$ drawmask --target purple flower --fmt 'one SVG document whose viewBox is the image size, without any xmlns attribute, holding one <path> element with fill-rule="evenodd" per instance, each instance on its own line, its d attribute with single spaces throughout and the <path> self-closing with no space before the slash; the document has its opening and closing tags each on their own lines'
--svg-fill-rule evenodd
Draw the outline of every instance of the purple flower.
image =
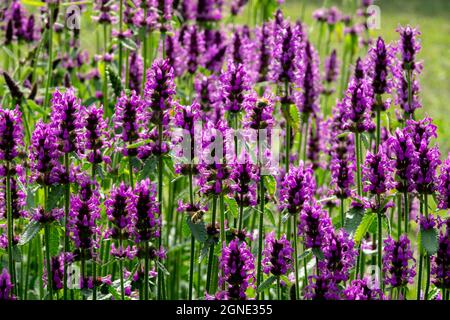
<svg viewBox="0 0 450 320">
<path fill-rule="evenodd" d="M 389 237 L 384 241 L 385 245 L 384 247 L 383 264 L 384 281 L 386 285 L 390 285 L 393 287 L 400 287 L 413 283 L 413 279 L 416 273 L 415 270 L 415 260 L 410 245 L 410 241 L 406 235 L 401 235 L 399 240 L 396 241 Z"/>
<path fill-rule="evenodd" d="M 102 154 L 102 149 L 110 145 L 107 141 L 108 129 L 106 122 L 103 118 L 103 114 L 104 112 L 102 107 L 96 107 L 95 105 L 91 105 L 90 107 L 82 109 L 80 114 L 78 127 L 83 129 L 77 136 L 77 143 L 87 160 L 88 161 L 93 164 L 99 164 L 103 162 L 108 163 L 110 162 L 109 157 Z"/>
<path fill-rule="evenodd" d="M 237 16 L 248 1 L 249 0 L 233 0 L 231 3 L 231 13 L 233 16 Z"/>
<path fill-rule="evenodd" d="M 15 109 L 7 110 L 9 109 L 3 109 L 0 105 L 0 159 L 8 162 L 11 161 L 18 156 L 21 149 L 24 145 L 23 140 L 23 134 L 22 115 L 17 105 Z"/>
<path fill-rule="evenodd" d="M 422 107 L 421 102 L 419 97 L 420 87 L 418 80 L 413 73 L 411 83 L 411 93 L 409 91 L 407 79 L 405 77 L 400 71 L 396 75 L 395 83 L 397 92 L 396 102 L 404 111 L 406 113 L 410 115 L 414 113 L 415 110 Z M 411 104 L 409 101 L 409 95 L 411 94 Z"/>
<path fill-rule="evenodd" d="M 415 183 L 416 181 L 416 191 L 422 194 L 431 194 L 437 189 L 437 180 L 436 171 L 441 162 L 440 159 L 440 153 L 437 146 L 430 148 L 429 145 L 431 139 L 437 137 L 436 130 L 436 126 L 432 124 L 432 118 L 426 118 L 420 121 L 408 120 L 406 130 L 407 134 L 410 136 L 418 154 L 418 169 L 414 178 Z"/>
<path fill-rule="evenodd" d="M 51 269 L 52 280 L 51 283 L 52 289 L 56 291 L 62 289 L 64 286 L 64 269 L 65 257 L 64 253 L 62 253 L 57 256 L 51 257 L 51 265 L 50 263 Z M 47 263 L 45 263 L 44 267 L 44 271 L 43 278 L 44 282 L 47 286 L 49 285 L 48 280 Z"/>
<path fill-rule="evenodd" d="M 325 63 L 325 81 L 330 84 L 331 83 L 335 82 L 337 78 L 339 75 L 339 63 L 337 57 L 337 53 L 335 49 L 334 49 L 330 55 L 326 60 Z"/>
<path fill-rule="evenodd" d="M 234 239 L 227 245 L 223 244 L 222 254 L 219 261 L 219 266 L 222 272 L 219 276 L 219 286 L 225 285 L 228 298 L 235 300 L 247 300 L 246 291 L 248 287 L 254 287 L 255 276 L 254 275 L 254 259 L 247 244 L 244 242 L 240 243 L 238 239 Z"/>
<path fill-rule="evenodd" d="M 219 98 L 220 93 L 218 89 L 218 80 L 216 76 L 211 76 L 207 77 L 202 75 L 195 78 L 194 84 L 196 101 L 200 104 L 202 111 L 204 119 L 216 120 L 215 118 L 211 119 L 213 109 L 214 109 Z"/>
<path fill-rule="evenodd" d="M 27 211 L 25 210 L 26 200 L 26 195 L 24 191 L 19 187 L 19 183 L 25 186 L 26 182 L 26 171 L 20 164 L 10 168 L 10 189 L 11 205 L 12 215 L 13 219 L 18 219 L 27 216 Z M 0 217 L 7 218 L 6 209 L 6 178 L 0 178 Z M 0 177 L 5 176 L 6 167 L 2 167 L 0 170 Z"/>
<path fill-rule="evenodd" d="M 276 20 L 276 24 L 274 28 L 274 44 L 272 61 L 270 65 L 270 79 L 275 82 L 284 84 L 285 82 L 292 83 L 297 83 L 300 72 L 302 57 L 301 55 L 302 51 L 302 42 L 300 30 L 298 26 L 292 27 L 289 23 L 282 20 L 277 23 L 277 18 Z"/>
<path fill-rule="evenodd" d="M 396 178 L 396 189 L 400 192 L 412 192 L 415 188 L 415 183 L 414 179 L 416 172 L 417 174 L 419 159 L 415 147 L 411 138 L 404 130 L 397 128 L 393 136 L 389 137 L 387 142 L 388 150 L 388 154 L 395 159 Z"/>
<path fill-rule="evenodd" d="M 265 129 L 270 130 L 273 126 L 275 121 L 273 116 L 274 108 L 274 101 L 273 97 L 269 95 L 265 95 L 262 99 L 248 99 L 244 105 L 244 109 L 245 113 L 243 123 L 244 128 L 248 128 L 258 130 Z"/>
<path fill-rule="evenodd" d="M 186 49 L 180 44 L 177 36 L 168 35 L 166 38 L 166 44 L 165 48 L 166 52 L 166 55 L 168 62 L 172 67 L 174 71 L 174 76 L 181 76 L 184 72 L 186 68 L 187 60 L 186 62 L 187 54 Z"/>
<path fill-rule="evenodd" d="M 223 0 L 198 0 L 197 11 L 197 17 L 196 15 L 197 22 L 202 22 L 200 23 L 208 22 L 212 22 L 221 20 L 222 16 L 222 10 Z"/>
<path fill-rule="evenodd" d="M 224 109 L 233 113 L 238 113 L 243 109 L 243 105 L 245 98 L 245 93 L 251 89 L 249 83 L 248 73 L 243 64 L 236 64 L 231 61 L 229 61 L 227 70 L 223 72 L 220 79 L 222 87 L 222 97 L 223 101 Z"/>
<path fill-rule="evenodd" d="M 94 19 L 92 20 L 94 20 L 101 24 L 112 24 L 116 22 L 116 18 L 114 17 L 112 13 L 113 11 L 117 11 L 117 5 L 114 3 L 110 1 L 106 0 L 96 0 L 95 2 L 94 9 L 98 11 L 98 16 L 91 17 Z"/>
<path fill-rule="evenodd" d="M 438 196 L 439 202 L 438 207 L 441 209 L 449 209 L 450 207 L 450 152 L 449 154 L 443 165 L 441 166 L 439 179 L 438 186 L 438 192 L 439 192 Z"/>
<path fill-rule="evenodd" d="M 325 244 L 327 239 L 333 231 L 332 226 L 331 220 L 327 212 L 315 201 L 310 204 L 306 204 L 303 208 L 300 214 L 298 229 L 298 235 L 303 237 L 306 248 L 321 248 Z"/>
<path fill-rule="evenodd" d="M 64 153 L 69 153 L 77 150 L 76 144 L 77 134 L 76 126 L 78 122 L 79 113 L 81 108 L 80 100 L 76 98 L 74 90 L 70 87 L 65 93 L 61 93 L 57 89 L 53 95 L 52 102 L 51 122 L 55 128 L 55 132 L 58 138 L 60 144 L 59 149 Z"/>
<path fill-rule="evenodd" d="M 386 46 L 384 41 L 380 36 L 377 41 L 375 46 L 369 51 L 369 59 L 367 60 L 368 68 L 368 73 L 373 91 L 374 95 L 381 95 L 385 93 L 389 93 L 391 89 L 392 85 L 391 81 L 389 78 L 389 71 L 394 67 L 393 65 L 394 53 L 392 48 Z"/>
<path fill-rule="evenodd" d="M 39 120 L 31 137 L 30 155 L 31 165 L 31 182 L 37 182 L 42 185 L 52 185 L 60 182 L 64 170 L 59 162 L 60 153 L 58 147 L 57 133 L 54 127 L 50 124 L 46 124 Z"/>
<path fill-rule="evenodd" d="M 336 284 L 331 277 L 326 275 L 322 274 L 320 275 L 314 275 L 308 277 L 308 284 L 304 290 L 305 290 L 304 294 L 304 298 L 308 300 L 339 300 L 340 296 L 339 290 Z"/>
<path fill-rule="evenodd" d="M 421 215 L 419 220 L 420 224 L 420 229 L 424 231 L 432 229 L 436 226 L 436 221 L 435 217 L 431 215 L 427 216 Z"/>
<path fill-rule="evenodd" d="M 183 16 L 184 21 L 195 20 L 196 16 L 197 9 L 197 5 L 196 1 L 192 0 L 181 0 L 181 6 L 180 11 L 182 18 Z"/>
<path fill-rule="evenodd" d="M 143 118 L 143 104 L 144 104 L 139 95 L 138 95 L 132 90 L 130 98 L 123 92 L 116 105 L 116 110 L 114 127 L 116 131 L 122 130 L 118 135 L 125 145 L 121 151 L 126 156 L 135 156 L 137 153 L 137 149 L 127 149 L 126 144 L 134 144 L 139 138 L 140 127 L 144 121 Z"/>
<path fill-rule="evenodd" d="M 271 54 L 272 44 L 272 35 L 271 31 L 270 26 L 267 22 L 264 22 L 262 26 L 256 29 L 256 35 L 258 43 L 259 52 L 258 53 L 258 71 L 259 77 L 258 81 L 261 82 L 267 81 L 271 59 L 272 53 Z"/>
<path fill-rule="evenodd" d="M 135 195 L 134 203 L 136 214 L 135 222 L 133 226 L 136 242 L 145 242 L 159 237 L 160 229 L 159 207 L 156 198 L 156 187 L 148 178 L 137 183 L 133 191 Z"/>
<path fill-rule="evenodd" d="M 195 25 L 193 25 L 188 27 L 187 31 L 184 33 L 183 44 L 188 56 L 187 61 L 187 68 L 190 74 L 194 74 L 197 70 L 198 66 L 202 64 L 202 60 L 205 50 L 204 33 Z"/>
<path fill-rule="evenodd" d="M 365 163 L 362 169 L 363 182 L 365 183 L 363 189 L 364 192 L 369 192 L 373 194 L 379 195 L 384 194 L 391 190 L 394 186 L 393 176 L 393 172 L 394 166 L 392 162 L 387 156 L 382 146 L 379 147 L 378 153 L 374 154 L 369 151 L 367 154 Z"/>
<path fill-rule="evenodd" d="M 100 218 L 100 202 L 98 196 L 98 192 L 93 192 L 91 197 L 83 200 L 81 196 L 73 195 L 72 194 L 70 206 L 70 212 L 67 225 L 67 235 L 74 241 L 76 248 L 90 251 L 98 247 L 97 238 L 100 234 L 100 231 L 97 225 L 97 222 Z"/>
<path fill-rule="evenodd" d="M 420 63 L 418 66 L 415 59 L 417 54 L 421 50 L 421 45 L 419 41 L 417 41 L 417 37 L 422 34 L 416 29 L 408 25 L 405 27 L 399 26 L 396 31 L 399 33 L 401 38 L 399 42 L 399 47 L 401 51 L 402 59 L 402 68 L 405 70 L 420 70 Z"/>
<path fill-rule="evenodd" d="M 257 189 L 257 183 L 259 180 L 259 171 L 257 165 L 253 163 L 248 153 L 243 152 L 231 165 L 231 171 L 230 175 L 231 183 L 230 188 L 234 193 L 236 201 L 240 206 L 255 206 L 257 203 L 257 199 L 256 195 Z"/>
<path fill-rule="evenodd" d="M 11 279 L 7 269 L 3 269 L 1 274 L 0 275 L 0 301 L 9 300 L 15 300 L 16 298 L 13 294 L 12 290 L 14 286 L 11 282 Z"/>
<path fill-rule="evenodd" d="M 122 182 L 118 187 L 113 187 L 111 190 L 110 195 L 105 202 L 106 212 L 108 219 L 111 223 L 111 228 L 108 233 L 108 235 L 115 239 L 127 239 L 132 231 L 133 222 L 136 214 L 136 208 L 133 204 L 135 201 L 136 195 L 132 192 L 131 188 L 127 186 Z"/>
<path fill-rule="evenodd" d="M 325 138 L 327 135 L 327 130 L 328 128 L 325 122 L 317 116 L 315 123 L 315 126 L 311 125 L 309 129 L 307 143 L 307 159 L 311 162 L 313 171 L 319 168 L 324 168 L 326 164 L 324 162 L 322 156 L 325 150 Z"/>
<path fill-rule="evenodd" d="M 450 289 L 450 220 L 448 217 L 444 223 L 446 231 L 442 229 L 439 236 L 439 243 L 438 250 L 436 256 L 432 256 L 432 266 L 431 273 L 433 277 L 433 283 L 436 287 L 441 288 Z"/>
<path fill-rule="evenodd" d="M 269 274 L 271 273 L 276 276 L 286 275 L 286 273 L 292 269 L 293 253 L 294 251 L 290 243 L 286 238 L 286 235 L 283 234 L 279 240 L 275 239 L 275 234 L 273 231 L 266 235 L 265 244 L 263 252 L 264 257 L 262 261 L 264 273 Z"/>
<path fill-rule="evenodd" d="M 357 253 L 354 247 L 354 242 L 345 231 L 341 229 L 337 232 L 331 232 L 321 250 L 323 253 L 324 259 L 318 262 L 319 269 L 333 278 L 335 283 L 339 283 L 343 281 L 347 281 L 349 277 L 349 274 L 355 263 Z"/>
<path fill-rule="evenodd" d="M 176 93 L 174 81 L 174 73 L 173 69 L 170 65 L 168 60 L 158 60 L 160 59 L 154 61 L 152 67 L 147 73 L 147 80 L 145 86 L 144 97 L 151 114 L 151 122 L 155 124 L 165 124 L 168 120 L 166 111 L 173 107 L 173 97 Z"/>
<path fill-rule="evenodd" d="M 354 149 L 353 141 L 348 134 L 340 137 L 337 135 L 332 139 L 330 168 L 331 174 L 331 185 L 334 191 L 333 192 L 338 198 L 343 199 L 350 197 L 352 193 L 351 189 L 355 182 L 354 179 L 354 172 L 356 171 Z"/>
<path fill-rule="evenodd" d="M 64 213 L 63 209 L 55 208 L 49 211 L 46 211 L 43 207 L 39 207 L 35 209 L 31 219 L 42 224 L 46 224 L 46 223 L 50 224 L 56 221 L 60 220 L 64 217 Z"/>
<path fill-rule="evenodd" d="M 342 102 L 344 113 L 343 117 L 345 122 L 344 128 L 352 131 L 353 132 L 362 132 L 369 131 L 373 126 L 371 119 L 371 112 L 372 100 L 371 89 L 365 78 L 365 71 L 361 60 L 358 58 L 355 68 L 354 75 L 350 81 L 349 85 Z"/>
<path fill-rule="evenodd" d="M 280 201 L 283 203 L 281 208 L 287 209 L 288 212 L 292 214 L 297 214 L 301 212 L 305 204 L 306 205 L 312 200 L 316 187 L 313 170 L 310 166 L 305 166 L 301 160 L 298 167 L 291 167 L 287 175 L 285 176 L 281 186 L 280 195 Z"/>
<path fill-rule="evenodd" d="M 306 41 L 306 45 L 305 45 L 303 61 L 305 65 L 303 72 L 303 76 L 300 81 L 302 90 L 299 96 L 299 108 L 301 112 L 308 114 L 314 114 L 318 113 L 319 109 L 319 105 L 318 100 L 320 93 L 322 90 L 320 79 L 319 64 L 319 58 L 317 52 L 309 41 Z"/>
<path fill-rule="evenodd" d="M 141 91 L 143 74 L 143 61 L 139 54 L 135 51 L 131 51 L 129 56 L 129 60 L 128 62 L 130 67 L 129 68 L 129 90 L 134 91 L 139 95 Z"/>
<path fill-rule="evenodd" d="M 343 292 L 345 300 L 385 300 L 386 298 L 383 293 L 379 288 L 374 288 L 373 284 L 369 283 L 369 279 L 367 277 L 363 277 L 365 278 L 353 280 L 347 287 Z"/>
</svg>

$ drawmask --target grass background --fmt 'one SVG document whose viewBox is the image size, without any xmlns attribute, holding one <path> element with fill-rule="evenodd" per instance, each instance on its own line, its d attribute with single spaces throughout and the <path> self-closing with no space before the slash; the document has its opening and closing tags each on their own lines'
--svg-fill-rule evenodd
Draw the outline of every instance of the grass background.
<svg viewBox="0 0 450 320">
<path fill-rule="evenodd" d="M 438 142 L 441 149 L 442 157 L 446 157 L 450 149 L 450 76 L 450 0 L 376 0 L 374 4 L 380 7 L 381 21 L 380 30 L 372 30 L 373 37 L 380 35 L 387 41 L 397 40 L 399 36 L 395 30 L 399 24 L 417 26 L 421 32 L 422 49 L 418 58 L 423 61 L 424 69 L 420 78 L 420 83 L 422 88 L 421 97 L 423 108 L 417 112 L 418 118 L 427 115 L 431 116 L 438 127 Z M 294 20 L 302 16 L 303 5 L 305 5 L 304 21 L 310 26 L 314 26 L 312 15 L 313 11 L 323 6 L 324 0 L 286 0 L 283 11 Z M 328 6 L 335 5 L 341 9 L 343 4 L 342 0 L 329 1 Z M 313 37 L 313 42 L 317 38 Z"/>
</svg>

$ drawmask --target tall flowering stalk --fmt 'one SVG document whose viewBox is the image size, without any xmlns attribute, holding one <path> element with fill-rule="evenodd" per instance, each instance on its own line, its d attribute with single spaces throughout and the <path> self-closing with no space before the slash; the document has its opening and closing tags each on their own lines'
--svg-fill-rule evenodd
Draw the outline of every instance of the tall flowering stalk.
<svg viewBox="0 0 450 320">
<path fill-rule="evenodd" d="M 13 292 L 17 294 L 16 283 L 16 279 L 15 264 L 13 252 L 14 238 L 14 212 L 13 194 L 17 189 L 17 179 L 14 178 L 14 173 L 16 173 L 16 166 L 15 161 L 24 145 L 23 136 L 22 115 L 18 107 L 12 110 L 4 109 L 0 106 L 0 159 L 4 164 L 4 168 L 1 172 L 1 176 L 6 179 L 5 187 L 6 189 L 6 209 L 8 240 L 8 265 L 9 273 L 13 280 Z"/>
<path fill-rule="evenodd" d="M 158 200 L 160 212 L 162 213 L 163 197 L 163 155 L 162 151 L 163 141 L 163 128 L 168 122 L 169 111 L 173 105 L 173 97 L 176 93 L 174 81 L 174 72 L 167 59 L 165 60 L 155 60 L 151 68 L 147 73 L 147 79 L 144 91 L 144 97 L 146 104 L 148 113 L 150 114 L 150 123 L 157 126 L 157 137 L 158 163 Z M 159 268 L 158 270 L 158 287 L 161 288 L 162 279 L 162 275 Z M 160 234 L 158 246 L 161 246 L 161 241 L 162 237 Z M 158 295 L 162 294 L 159 290 Z"/>
<path fill-rule="evenodd" d="M 384 198 L 389 191 L 394 187 L 393 172 L 393 163 L 387 156 L 382 146 L 380 146 L 377 153 L 373 154 L 369 151 L 367 155 L 363 170 L 363 180 L 365 183 L 363 191 L 369 193 L 375 197 L 375 202 L 371 205 L 373 210 L 377 213 L 377 222 L 378 226 L 377 233 L 377 249 L 378 253 L 377 260 L 378 267 L 381 272 L 382 268 L 382 221 L 383 215 L 387 208 L 383 204 Z"/>
<path fill-rule="evenodd" d="M 299 213 L 300 215 L 300 220 L 304 209 L 312 199 L 315 191 L 316 185 L 314 178 L 314 174 L 310 166 L 305 166 L 301 160 L 298 167 L 292 167 L 290 171 L 285 175 L 280 192 L 280 199 L 283 203 L 282 207 L 292 216 L 293 230 L 294 256 L 298 257 L 297 238 L 297 221 Z M 295 260 L 295 281 L 296 299 L 300 297 L 298 274 L 299 275 L 297 258 Z M 298 233 L 300 233 L 302 229 L 302 225 L 300 223 Z"/>
</svg>

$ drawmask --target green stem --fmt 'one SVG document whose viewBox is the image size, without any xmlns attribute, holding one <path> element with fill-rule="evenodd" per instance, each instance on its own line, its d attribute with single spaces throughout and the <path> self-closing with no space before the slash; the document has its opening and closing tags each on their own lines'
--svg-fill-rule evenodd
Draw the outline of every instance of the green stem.
<svg viewBox="0 0 450 320">
<path fill-rule="evenodd" d="M 380 208 L 381 204 L 380 197 L 381 196 L 377 195 L 378 210 L 377 215 L 377 224 L 378 228 L 377 235 L 378 236 L 377 247 L 378 254 L 377 255 L 377 263 L 378 269 L 380 273 L 380 279 L 383 279 L 382 272 L 382 245 L 383 247 L 382 240 L 382 212 L 381 214 L 382 209 Z M 383 283 L 381 283 L 381 287 L 383 287 Z"/>
<path fill-rule="evenodd" d="M 431 270 L 430 261 L 430 256 L 427 252 L 425 257 L 426 263 L 426 276 L 425 295 L 425 300 L 428 300 L 429 291 L 430 287 L 430 274 Z M 425 215 L 428 219 L 429 214 L 428 201 L 428 194 L 425 193 L 424 196 L 424 203 Z"/>
<path fill-rule="evenodd" d="M 97 269 L 96 256 L 95 249 L 93 249 L 92 260 L 93 283 L 93 301 L 96 301 L 97 299 Z M 96 168 L 96 164 L 94 163 L 92 163 L 91 172 L 91 178 L 93 183 L 95 183 L 96 179 L 95 176 Z M 96 237 L 95 234 L 94 237 Z"/>
<path fill-rule="evenodd" d="M 210 292 L 211 288 L 211 279 L 213 263 L 214 253 L 214 241 L 210 246 L 208 262 L 207 274 L 206 287 L 207 292 Z M 213 195 L 212 216 L 211 223 L 213 228 L 214 228 L 216 219 L 216 203 L 217 197 Z"/>
<path fill-rule="evenodd" d="M 6 169 L 7 173 L 6 180 L 6 191 L 7 213 L 6 211 L 7 217 L 8 253 L 8 266 L 10 275 L 12 279 L 13 287 L 13 292 L 16 296 L 17 292 L 17 284 L 15 276 L 15 264 L 13 252 L 14 226 L 14 222 L 12 212 L 11 184 L 11 175 L 10 171 L 11 167 L 9 160 L 6 163 Z"/>
<path fill-rule="evenodd" d="M 64 250 L 67 254 L 69 251 L 69 240 L 67 226 L 70 208 L 70 184 L 68 181 L 65 186 L 65 194 L 64 198 L 65 202 L 64 204 L 65 216 L 64 226 L 65 230 L 64 241 Z M 67 273 L 67 263 L 64 263 L 63 287 L 63 299 L 67 301 L 67 294 L 68 290 L 67 283 L 68 278 Z M 69 154 L 65 152 L 64 156 L 64 160 L 66 175 L 69 176 Z"/>
<path fill-rule="evenodd" d="M 402 228 L 402 201 L 402 197 L 400 193 L 397 197 L 397 205 L 398 209 L 397 214 L 398 214 L 397 221 L 397 227 L 398 239 L 400 239 Z"/>
<path fill-rule="evenodd" d="M 149 271 L 149 258 L 148 254 L 149 250 L 149 245 L 148 241 L 145 241 L 144 246 L 145 251 L 144 260 L 144 299 L 146 302 L 149 298 L 149 275 L 148 277 Z"/>
<path fill-rule="evenodd" d="M 344 203 L 344 198 L 341 198 L 340 205 L 340 212 L 341 226 L 343 229 L 345 220 Z"/>
<path fill-rule="evenodd" d="M 257 288 L 262 282 L 262 251 L 264 232 L 264 221 L 263 223 L 265 204 L 264 181 L 263 176 L 260 176 L 260 204 L 259 221 L 258 244 L 258 248 L 257 281 Z"/>
<path fill-rule="evenodd" d="M 295 277 L 295 293 L 296 295 L 295 300 L 300 299 L 299 279 L 299 275 L 298 256 L 298 246 L 297 227 L 297 215 L 293 214 L 295 215 L 292 215 L 293 235 L 292 240 L 294 244 L 294 257 Z M 305 276 L 306 278 L 306 274 L 305 272 Z"/>
<path fill-rule="evenodd" d="M 129 180 L 131 188 L 134 188 L 134 184 L 133 169 L 132 160 L 132 156 L 129 156 L 128 158 L 129 174 Z"/>
<path fill-rule="evenodd" d="M 44 104 L 44 108 L 49 108 L 49 100 L 50 98 L 49 91 L 51 84 L 52 80 L 53 62 L 53 27 L 54 21 L 52 20 L 53 18 L 53 4 L 49 3 L 48 6 L 48 19 L 49 23 L 48 34 L 48 57 L 47 80 L 45 89 Z M 47 117 L 44 117 L 44 121 L 45 119 Z"/>
<path fill-rule="evenodd" d="M 361 159 L 360 155 L 361 155 L 360 151 L 361 145 L 360 135 L 358 131 L 356 131 L 355 134 L 355 151 L 356 155 L 357 175 L 357 187 L 358 195 L 361 196 L 362 196 L 362 189 L 361 170 Z"/>
<path fill-rule="evenodd" d="M 189 285 L 189 295 L 188 300 L 192 300 L 193 286 L 194 268 L 195 248 L 195 239 L 193 235 L 191 235 L 191 243 L 190 262 L 190 266 Z"/>
<path fill-rule="evenodd" d="M 377 125 L 376 130 L 376 145 L 375 152 L 378 153 L 381 137 L 381 112 L 380 107 L 381 106 L 377 107 L 376 114 Z"/>
<path fill-rule="evenodd" d="M 119 29 L 120 35 L 119 40 L 121 39 L 123 31 L 123 0 L 120 0 L 119 5 Z M 122 68 L 123 64 L 122 59 L 123 61 L 123 50 L 122 43 L 123 42 L 119 41 L 119 55 L 118 68 L 120 77 L 121 79 L 123 74 L 122 72 Z"/>
<path fill-rule="evenodd" d="M 53 300 L 53 289 L 52 282 L 53 280 L 51 266 L 50 243 L 49 245 L 50 237 L 50 226 L 47 222 L 45 225 L 44 235 L 45 237 L 45 251 L 46 257 L 47 277 L 47 288 L 49 296 L 49 300 Z"/>
<path fill-rule="evenodd" d="M 110 112 L 110 111 L 108 103 L 108 90 L 107 69 L 107 64 L 105 60 L 105 59 L 103 59 L 103 89 L 103 93 L 102 91 L 103 97 L 103 106 L 105 110 L 105 111 L 109 116 Z M 104 57 L 105 58 L 107 51 L 107 24 L 103 24 L 103 39 L 104 53 Z"/>
<path fill-rule="evenodd" d="M 406 191 L 404 191 L 404 231 L 406 235 L 408 233 L 409 217 L 409 203 L 408 192 Z"/>
</svg>

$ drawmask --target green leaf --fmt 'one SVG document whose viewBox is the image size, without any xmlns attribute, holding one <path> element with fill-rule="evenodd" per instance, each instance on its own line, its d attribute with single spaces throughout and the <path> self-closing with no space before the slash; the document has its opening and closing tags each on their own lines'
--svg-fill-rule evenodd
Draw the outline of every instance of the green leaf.
<svg viewBox="0 0 450 320">
<path fill-rule="evenodd" d="M 286 223 L 286 221 L 290 218 L 290 214 L 288 213 L 286 214 L 282 217 L 282 223 Z"/>
<path fill-rule="evenodd" d="M 227 197 L 224 197 L 224 201 L 228 207 L 229 211 L 230 211 L 234 218 L 238 218 L 238 205 L 235 199 Z"/>
<path fill-rule="evenodd" d="M 322 250 L 319 248 L 312 248 L 312 252 L 314 255 L 318 260 L 322 260 L 324 259 L 324 255 Z"/>
<path fill-rule="evenodd" d="M 352 207 L 346 214 L 346 216 L 344 224 L 344 228 L 347 233 L 352 237 L 355 233 L 363 218 L 365 213 L 365 209 L 364 208 L 356 207 Z"/>
<path fill-rule="evenodd" d="M 160 261 L 156 260 L 156 264 L 157 264 L 159 270 L 161 270 L 164 274 L 168 276 L 169 275 L 171 274 L 169 272 L 165 267 Z"/>
<path fill-rule="evenodd" d="M 424 230 L 420 230 L 421 236 L 421 243 L 422 247 L 428 255 L 429 256 L 430 256 L 436 253 L 438 249 L 438 235 L 436 229 L 432 228 L 433 229 Z"/>
<path fill-rule="evenodd" d="M 275 178 L 271 175 L 269 175 L 263 177 L 265 186 L 270 195 L 274 195 L 276 191 L 277 187 L 277 183 Z"/>
<path fill-rule="evenodd" d="M 55 224 L 51 224 L 49 227 L 49 244 L 50 254 L 52 257 L 57 255 L 59 252 L 59 242 L 60 238 L 59 227 L 58 228 Z"/>
<path fill-rule="evenodd" d="M 107 68 L 107 74 L 115 95 L 118 99 L 121 96 L 123 89 L 122 83 L 120 78 L 119 76 L 114 69 L 109 66 Z"/>
<path fill-rule="evenodd" d="M 151 142 L 151 140 L 149 139 L 144 139 L 146 140 L 142 140 L 138 142 L 128 145 L 127 144 L 127 149 L 135 149 L 139 147 L 143 146 Z"/>
<path fill-rule="evenodd" d="M 357 228 L 355 234 L 354 239 L 356 243 L 360 243 L 372 224 L 376 217 L 376 213 L 369 213 L 365 215 L 364 216 L 361 222 Z"/>
<path fill-rule="evenodd" d="M 26 227 L 23 233 L 20 237 L 19 241 L 19 245 L 24 245 L 31 241 L 41 229 L 41 225 L 39 222 L 32 220 Z"/>
<path fill-rule="evenodd" d="M 18 263 L 22 262 L 22 252 L 20 247 L 15 245 L 13 247 L 13 258 L 15 262 L 20 262 Z"/>
<path fill-rule="evenodd" d="M 51 210 L 57 207 L 59 202 L 60 202 L 63 197 L 64 191 L 64 189 L 62 185 L 58 185 L 50 188 L 47 201 L 47 210 Z"/>
<path fill-rule="evenodd" d="M 265 211 L 266 215 L 270 221 L 273 226 L 277 225 L 276 224 L 275 219 L 273 213 L 269 208 L 265 208 Z M 259 213 L 259 210 L 258 211 Z"/>
<path fill-rule="evenodd" d="M 361 139 L 366 149 L 370 149 L 369 146 L 369 141 L 366 134 L 365 133 L 361 133 Z"/>
<path fill-rule="evenodd" d="M 119 40 L 122 44 L 123 46 L 132 51 L 136 51 L 137 49 L 137 45 L 132 39 L 128 38 L 120 38 L 120 40 Z"/>
<path fill-rule="evenodd" d="M 22 3 L 27 5 L 32 6 L 41 7 L 46 6 L 46 3 L 41 1 L 33 0 L 21 0 Z"/>
<path fill-rule="evenodd" d="M 188 225 L 192 234 L 196 240 L 202 243 L 205 242 L 208 236 L 207 235 L 205 223 L 202 221 L 194 224 L 189 216 L 186 217 L 186 222 Z"/>
<path fill-rule="evenodd" d="M 300 114 L 298 109 L 296 105 L 295 104 L 291 104 L 289 107 L 289 112 L 291 123 L 292 128 L 297 129 L 300 127 Z"/>
<path fill-rule="evenodd" d="M 263 282 L 258 286 L 257 291 L 259 293 L 264 291 L 270 287 L 277 279 L 277 277 L 273 275 L 272 275 Z"/>
<path fill-rule="evenodd" d="M 301 260 L 305 258 L 310 255 L 312 251 L 311 249 L 308 249 L 306 250 L 301 254 L 298 256 L 297 260 Z"/>
</svg>

